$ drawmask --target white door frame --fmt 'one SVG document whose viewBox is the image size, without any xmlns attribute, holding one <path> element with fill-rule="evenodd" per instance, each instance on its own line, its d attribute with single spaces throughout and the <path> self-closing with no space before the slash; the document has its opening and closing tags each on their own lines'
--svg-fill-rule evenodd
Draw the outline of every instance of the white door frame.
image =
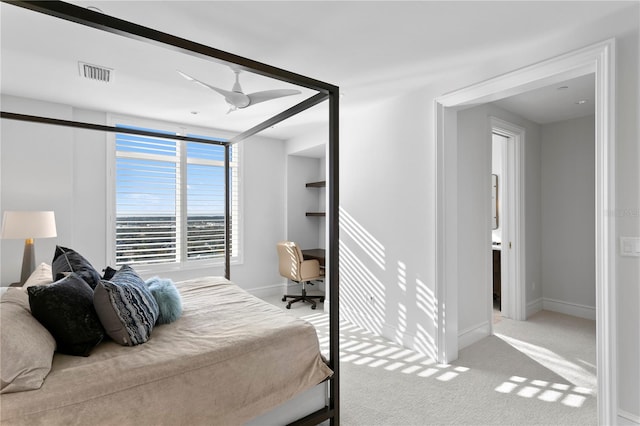
<svg viewBox="0 0 640 426">
<path fill-rule="evenodd" d="M 435 169 L 436 189 L 436 211 L 434 248 L 436 255 L 435 275 L 437 308 L 437 353 L 439 362 L 450 362 L 458 357 L 457 282 L 457 159 L 457 109 L 500 99 L 590 73 L 595 73 L 596 98 L 595 113 L 595 174 L 596 178 L 595 223 L 597 379 L 598 424 L 615 424 L 617 413 L 617 353 L 615 243 L 615 215 L 609 214 L 615 207 L 615 38 L 605 41 L 496 77 L 442 96 L 435 99 L 436 165 Z"/>
<path fill-rule="evenodd" d="M 526 175 L 525 148 L 526 133 L 524 128 L 495 117 L 490 117 L 490 126 L 491 132 L 495 131 L 509 138 L 504 150 L 503 161 L 503 173 L 502 186 L 507 196 L 501 199 L 502 216 L 507 218 L 502 222 L 501 267 L 501 287 L 502 315 L 508 318 L 516 320 L 527 320 L 526 290 L 526 232 L 525 179 Z M 492 311 L 492 302 L 488 307 Z"/>
</svg>

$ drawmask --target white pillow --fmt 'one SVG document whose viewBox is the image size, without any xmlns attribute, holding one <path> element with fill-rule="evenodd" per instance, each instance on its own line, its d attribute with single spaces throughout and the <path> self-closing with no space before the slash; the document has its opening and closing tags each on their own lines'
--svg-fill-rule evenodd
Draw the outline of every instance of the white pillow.
<svg viewBox="0 0 640 426">
<path fill-rule="evenodd" d="M 7 393 L 38 389 L 42 386 L 45 378 L 49 374 L 56 345 L 56 341 L 44 326 L 30 314 L 28 293 L 18 288 L 9 288 L 0 299 L 0 360 L 0 372 L 1 380 L 0 393 Z"/>
<path fill-rule="evenodd" d="M 41 285 L 47 285 L 53 282 L 52 274 L 52 270 L 51 266 L 45 263 L 42 263 L 36 267 L 34 271 L 30 276 L 25 282 L 21 288 L 25 289 L 32 286 Z"/>
</svg>

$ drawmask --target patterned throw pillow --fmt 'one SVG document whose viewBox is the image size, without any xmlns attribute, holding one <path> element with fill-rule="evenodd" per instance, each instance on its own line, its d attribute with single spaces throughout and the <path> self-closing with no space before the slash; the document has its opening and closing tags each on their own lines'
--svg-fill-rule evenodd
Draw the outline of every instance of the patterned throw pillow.
<svg viewBox="0 0 640 426">
<path fill-rule="evenodd" d="M 52 263 L 52 275 L 54 280 L 58 280 L 67 273 L 74 272 L 84 279 L 89 286 L 94 289 L 97 283 L 100 282 L 100 275 L 90 263 L 82 255 L 71 249 L 57 245 Z"/>
<path fill-rule="evenodd" d="M 104 339 L 104 331 L 93 305 L 93 290 L 79 275 L 73 273 L 52 284 L 28 287 L 29 303 L 32 315 L 55 337 L 58 352 L 70 355 L 86 356 Z"/>
<path fill-rule="evenodd" d="M 113 276 L 110 280 L 102 280 L 97 284 L 94 294 L 94 306 L 106 333 L 116 342 L 124 346 L 132 346 L 144 343 L 148 341 L 159 314 L 159 308 L 153 296 L 143 281 L 130 266 L 124 264 Z"/>
</svg>

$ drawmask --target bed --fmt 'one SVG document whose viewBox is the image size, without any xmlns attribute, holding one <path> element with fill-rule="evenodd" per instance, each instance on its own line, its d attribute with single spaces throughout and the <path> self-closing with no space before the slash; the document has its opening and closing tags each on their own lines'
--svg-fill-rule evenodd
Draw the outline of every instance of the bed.
<svg viewBox="0 0 640 426">
<path fill-rule="evenodd" d="M 173 136 L 151 131 L 118 128 L 100 124 L 1 110 L 2 120 L 17 120 L 45 126 L 62 126 L 99 132 L 121 132 L 204 143 L 225 145 L 225 236 L 224 279 L 207 278 L 177 283 L 185 299 L 185 316 L 175 323 L 156 327 L 150 342 L 131 348 L 104 343 L 85 359 L 55 354 L 52 371 L 41 389 L 0 396 L 2 423 L 53 423 L 72 424 L 91 419 L 90 423 L 183 424 L 241 424 L 253 420 L 254 424 L 317 424 L 326 420 L 339 425 L 339 278 L 338 267 L 339 145 L 339 88 L 333 85 L 85 8 L 62 2 L 21 1 L 10 4 L 77 24 L 138 41 L 145 45 L 158 46 L 192 57 L 234 66 L 238 69 L 310 89 L 314 95 L 224 141 L 213 141 L 186 135 Z M 327 213 L 327 305 L 329 313 L 329 352 L 326 364 L 317 351 L 317 338 L 312 326 L 287 316 L 231 284 L 229 178 L 230 147 L 324 101 L 328 102 Z M 269 417 L 272 407 L 283 406 L 289 417 Z M 293 358 L 304 357 L 297 367 L 302 376 L 292 379 Z M 304 396 L 313 392 L 312 400 L 322 399 L 319 407 Z M 211 322 L 197 322 L 195 318 L 210 316 Z M 226 364 L 232 359 L 244 360 L 239 365 Z M 216 345 L 226 340 L 227 352 Z M 213 370 L 214 363 L 225 366 L 220 370 Z M 267 418 L 277 419 L 266 423 L 259 419 Z M 307 335 L 303 338 L 294 338 L 296 334 Z M 265 412 L 267 417 L 254 417 Z M 215 328 L 223 325 L 226 331 Z"/>
<path fill-rule="evenodd" d="M 112 341 L 103 342 L 87 357 L 56 354 L 49 374 L 40 389 L 0 395 L 0 420 L 3 425 L 24 424 L 93 424 L 100 425 L 153 424 L 226 425 L 243 424 L 326 380 L 333 374 L 320 354 L 316 332 L 313 326 L 253 296 L 223 277 L 206 277 L 176 283 L 183 300 L 183 316 L 175 322 L 154 327 L 151 339 L 147 343 L 131 347 L 119 345 Z"/>
</svg>

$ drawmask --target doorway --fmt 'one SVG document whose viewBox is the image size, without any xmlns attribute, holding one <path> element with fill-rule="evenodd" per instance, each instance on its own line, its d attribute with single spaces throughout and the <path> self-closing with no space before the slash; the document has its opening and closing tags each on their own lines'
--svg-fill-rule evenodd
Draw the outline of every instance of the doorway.
<svg viewBox="0 0 640 426">
<path fill-rule="evenodd" d="M 503 267 L 502 252 L 506 250 L 508 243 L 507 234 L 502 232 L 508 227 L 508 223 L 504 213 L 504 208 L 508 203 L 507 194 L 505 190 L 505 174 L 502 170 L 506 167 L 505 160 L 506 149 L 510 139 L 505 135 L 500 134 L 496 129 L 492 129 L 491 140 L 491 149 L 492 153 L 491 172 L 492 176 L 491 187 L 492 192 L 491 205 L 492 210 L 491 233 L 491 242 L 492 254 L 491 258 L 492 280 L 492 319 L 493 325 L 501 321 L 503 306 L 502 285 L 508 285 L 507 277 L 502 277 Z M 508 309 L 505 303 L 504 307 L 505 313 Z"/>
<path fill-rule="evenodd" d="M 598 401 L 598 422 L 604 424 L 614 423 L 617 415 L 616 343 L 616 295 L 614 219 L 606 213 L 615 206 L 615 175 L 613 165 L 615 151 L 613 118 L 614 106 L 615 69 L 613 55 L 615 40 L 611 39 L 477 84 L 451 93 L 436 99 L 436 225 L 435 252 L 441 254 L 437 259 L 435 274 L 438 313 L 437 324 L 437 353 L 440 362 L 448 362 L 457 358 L 458 344 L 458 323 L 449 319 L 457 317 L 458 303 L 457 261 L 458 249 L 456 238 L 458 225 L 456 212 L 458 195 L 455 176 L 458 172 L 457 158 L 457 111 L 469 105 L 485 103 L 589 73 L 595 73 L 596 83 L 596 159 L 595 164 L 596 216 L 594 233 L 596 242 L 596 286 Z"/>
<path fill-rule="evenodd" d="M 492 229 L 492 259 L 497 258 L 493 265 L 500 264 L 500 278 L 499 301 L 501 316 L 520 321 L 525 321 L 527 316 L 525 287 L 526 275 L 525 191 L 525 151 L 524 147 L 525 139 L 525 129 L 514 124 L 492 116 L 490 120 L 492 139 L 496 140 L 496 144 L 500 150 L 498 157 L 501 165 L 498 171 L 497 184 L 497 207 L 500 214 L 496 222 L 496 230 Z M 499 244 L 493 244 L 494 239 L 499 239 Z M 493 140 L 492 141 L 492 161 L 493 157 Z"/>
</svg>

